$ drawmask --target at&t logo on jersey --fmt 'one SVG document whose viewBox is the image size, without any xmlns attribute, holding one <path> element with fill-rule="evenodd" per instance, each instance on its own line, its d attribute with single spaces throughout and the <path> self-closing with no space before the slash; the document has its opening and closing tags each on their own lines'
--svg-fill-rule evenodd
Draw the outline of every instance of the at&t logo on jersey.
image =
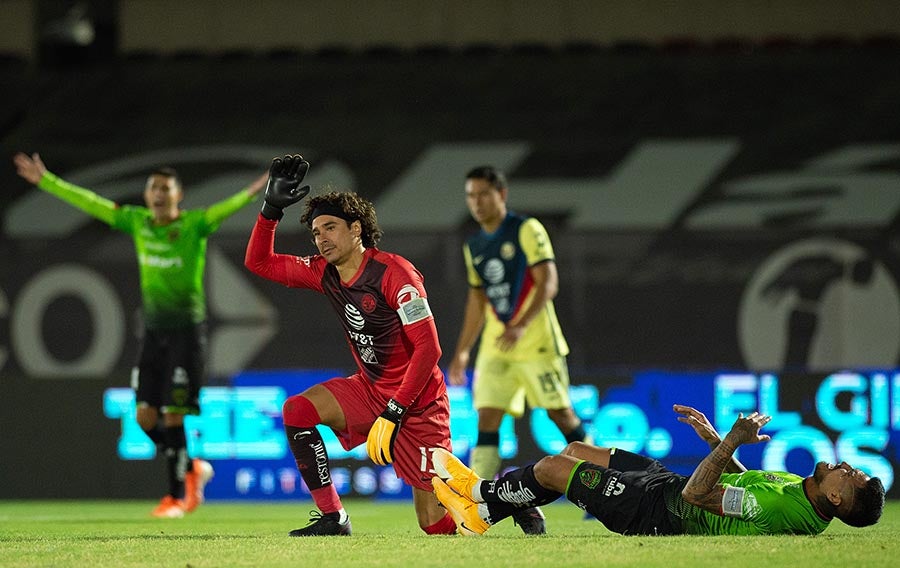
<svg viewBox="0 0 900 568">
<path fill-rule="evenodd" d="M 503 263 L 499 259 L 493 258 L 486 263 L 484 270 L 484 276 L 486 280 L 492 284 L 496 284 L 502 281 L 505 275 L 505 269 Z"/>
<path fill-rule="evenodd" d="M 360 333 L 348 330 L 348 334 L 350 338 L 355 344 L 361 360 L 365 363 L 370 364 L 377 364 L 378 362 L 375 352 L 374 345 L 374 338 L 372 335 Z M 356 330 L 362 330 L 366 322 L 359 310 L 354 305 L 347 303 L 344 309 L 345 317 L 350 327 Z"/>
<path fill-rule="evenodd" d="M 504 281 L 505 275 L 505 268 L 503 262 L 496 258 L 491 258 L 485 265 L 483 275 L 488 284 L 485 287 L 485 292 L 498 314 L 505 315 L 509 314 L 513 308 L 510 299 L 511 291 L 510 284 Z"/>
<path fill-rule="evenodd" d="M 351 304 L 345 304 L 345 316 L 348 323 L 351 327 L 357 330 L 361 330 L 365 325 L 365 320 L 357 308 Z"/>
</svg>

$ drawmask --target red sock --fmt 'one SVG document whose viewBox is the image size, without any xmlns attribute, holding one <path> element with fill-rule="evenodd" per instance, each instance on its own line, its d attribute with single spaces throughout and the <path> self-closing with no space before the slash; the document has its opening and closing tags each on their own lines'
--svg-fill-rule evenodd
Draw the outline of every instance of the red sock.
<svg viewBox="0 0 900 568">
<path fill-rule="evenodd" d="M 293 454 L 302 478 L 310 490 L 311 496 L 322 514 L 337 512 L 343 507 L 331 478 L 324 443 L 316 427 L 322 420 L 312 402 L 298 394 L 287 399 L 283 407 L 283 420 L 289 446 Z M 319 462 L 324 458 L 324 464 Z"/>
<path fill-rule="evenodd" d="M 451 515 L 448 512 L 442 519 L 430 526 L 426 527 L 423 529 L 425 533 L 431 535 L 444 534 L 448 535 L 457 533 L 457 527 Z"/>
<path fill-rule="evenodd" d="M 319 489 L 311 490 L 311 495 L 318 509 L 324 514 L 336 512 L 342 508 L 342 504 L 333 483 Z"/>
</svg>

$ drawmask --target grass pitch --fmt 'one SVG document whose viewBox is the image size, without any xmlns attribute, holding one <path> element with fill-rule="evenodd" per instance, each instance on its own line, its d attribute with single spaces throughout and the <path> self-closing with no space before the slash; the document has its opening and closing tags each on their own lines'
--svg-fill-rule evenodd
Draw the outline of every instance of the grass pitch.
<svg viewBox="0 0 900 568">
<path fill-rule="evenodd" d="M 855 530 L 835 521 L 824 534 L 814 537 L 624 537 L 608 532 L 599 522 L 584 519 L 581 511 L 564 501 L 546 507 L 549 535 L 526 538 L 509 519 L 495 526 L 484 537 L 426 536 L 417 528 L 411 502 L 378 502 L 358 500 L 344 502 L 353 522 L 354 536 L 301 539 L 287 537 L 288 531 L 305 525 L 312 503 L 306 500 L 286 504 L 209 502 L 184 519 L 162 520 L 148 516 L 155 503 L 147 501 L 0 501 L 0 565 L 6 568 L 39 566 L 132 567 L 142 566 L 207 567 L 354 567 L 358 566 L 461 567 L 655 566 L 700 568 L 840 565 L 855 567 L 900 566 L 900 502 L 889 502 L 878 526 Z"/>
</svg>

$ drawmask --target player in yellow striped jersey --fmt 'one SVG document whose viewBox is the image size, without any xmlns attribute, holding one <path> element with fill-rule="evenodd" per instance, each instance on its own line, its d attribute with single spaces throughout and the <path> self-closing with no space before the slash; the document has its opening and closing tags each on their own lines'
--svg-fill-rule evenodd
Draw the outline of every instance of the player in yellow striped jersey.
<svg viewBox="0 0 900 568">
<path fill-rule="evenodd" d="M 569 350 L 556 315 L 553 300 L 558 290 L 558 277 L 552 245 L 544 226 L 535 218 L 520 215 L 507 209 L 508 187 L 504 173 L 491 166 L 473 168 L 466 176 L 466 201 L 471 214 L 481 227 L 479 232 L 467 239 L 463 249 L 469 289 L 463 324 L 449 368 L 450 383 L 463 385 L 471 351 L 480 336 L 478 355 L 474 365 L 473 403 L 478 412 L 478 442 L 471 452 L 470 465 L 480 477 L 491 479 L 500 471 L 499 428 L 505 413 L 517 418 L 523 415 L 526 401 L 532 408 L 544 408 L 568 442 L 584 441 L 586 432 L 572 408 L 568 393 L 569 379 L 566 360 Z M 541 534 L 545 531 L 542 513 L 536 507 L 520 511 L 513 517 L 527 534 Z"/>
</svg>

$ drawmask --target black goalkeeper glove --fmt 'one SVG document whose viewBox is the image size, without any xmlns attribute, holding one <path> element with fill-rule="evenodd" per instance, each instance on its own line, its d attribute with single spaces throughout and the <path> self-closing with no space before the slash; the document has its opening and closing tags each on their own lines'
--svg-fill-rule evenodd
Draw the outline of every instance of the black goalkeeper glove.
<svg viewBox="0 0 900 568">
<path fill-rule="evenodd" d="M 298 202 L 310 192 L 310 186 L 299 187 L 309 168 L 309 163 L 299 155 L 286 155 L 282 158 L 274 158 L 270 167 L 268 180 L 265 192 L 264 203 L 260 213 L 266 218 L 272 220 L 280 220 L 283 216 L 283 209 Z"/>
<path fill-rule="evenodd" d="M 368 435 L 366 447 L 367 453 L 376 465 L 386 465 L 393 462 L 393 445 L 400 427 L 401 420 L 406 411 L 406 407 L 402 406 L 392 398 L 388 402 L 385 409 L 373 424 Z"/>
</svg>

